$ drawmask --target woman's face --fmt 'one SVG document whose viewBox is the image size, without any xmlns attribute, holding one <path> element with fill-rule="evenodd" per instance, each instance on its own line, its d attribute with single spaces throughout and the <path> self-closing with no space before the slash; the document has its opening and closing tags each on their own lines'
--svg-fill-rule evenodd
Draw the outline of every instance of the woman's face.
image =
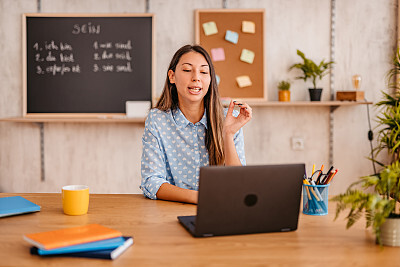
<svg viewBox="0 0 400 267">
<path fill-rule="evenodd" d="M 204 56 L 199 53 L 195 52 L 188 52 L 181 57 L 176 67 L 175 72 L 169 69 L 168 76 L 171 83 L 176 85 L 178 95 L 179 103 L 182 104 L 190 104 L 203 103 L 203 97 L 207 94 L 209 86 L 211 81 L 210 68 Z"/>
</svg>

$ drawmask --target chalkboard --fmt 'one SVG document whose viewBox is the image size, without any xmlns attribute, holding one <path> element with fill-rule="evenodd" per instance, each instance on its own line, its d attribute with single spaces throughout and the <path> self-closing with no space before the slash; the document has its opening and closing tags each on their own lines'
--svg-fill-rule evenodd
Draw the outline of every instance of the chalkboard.
<svg viewBox="0 0 400 267">
<path fill-rule="evenodd" d="M 47 114 L 51 113 L 62 114 L 125 113 L 125 101 L 151 101 L 154 88 L 154 40 L 153 31 L 154 23 L 152 14 L 85 15 L 64 15 L 24 14 L 24 41 L 24 104 L 24 115 Z"/>
<path fill-rule="evenodd" d="M 219 77 L 219 92 L 222 97 L 227 97 L 249 101 L 267 101 L 267 94 L 264 46 L 264 9 L 199 9 L 195 11 L 196 23 L 196 42 L 203 46 L 210 54 L 217 74 Z M 241 60 L 244 50 L 249 51 L 254 56 L 250 63 Z M 244 86 L 240 86 L 237 79 L 244 76 L 248 79 L 249 83 Z M 251 24 L 253 27 L 251 31 L 243 29 L 243 23 Z M 205 25 L 212 23 L 213 25 L 210 33 L 206 34 Z M 228 32 L 234 35 L 230 39 L 228 36 Z M 214 54 L 213 51 L 221 51 Z"/>
</svg>

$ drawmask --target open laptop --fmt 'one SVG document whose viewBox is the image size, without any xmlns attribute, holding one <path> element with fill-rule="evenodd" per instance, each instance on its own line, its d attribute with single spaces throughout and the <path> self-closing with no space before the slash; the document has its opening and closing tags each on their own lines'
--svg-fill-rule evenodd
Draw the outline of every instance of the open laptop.
<svg viewBox="0 0 400 267">
<path fill-rule="evenodd" d="M 197 212 L 197 216 L 178 216 L 179 221 L 193 236 L 199 237 L 256 233 L 293 231 L 297 229 L 302 187 L 302 180 L 305 173 L 305 164 L 286 164 L 282 165 L 242 166 L 209 166 L 200 168 L 199 193 Z"/>
</svg>

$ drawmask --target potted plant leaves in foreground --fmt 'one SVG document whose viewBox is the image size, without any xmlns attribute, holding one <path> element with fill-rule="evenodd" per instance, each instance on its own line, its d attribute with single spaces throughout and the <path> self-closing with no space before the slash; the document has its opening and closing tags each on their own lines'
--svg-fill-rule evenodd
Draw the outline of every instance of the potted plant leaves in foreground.
<svg viewBox="0 0 400 267">
<path fill-rule="evenodd" d="M 301 70 L 304 74 L 295 78 L 298 79 L 303 79 L 305 82 L 310 79 L 313 85 L 313 88 L 309 88 L 310 100 L 313 101 L 320 101 L 322 93 L 322 88 L 317 88 L 317 81 L 322 79 L 326 75 L 328 74 L 331 67 L 334 63 L 333 61 L 327 62 L 323 60 L 317 65 L 315 62 L 307 58 L 304 53 L 297 49 L 297 54 L 303 59 L 303 63 L 297 63 L 292 65 L 289 70 L 291 70 L 295 68 Z"/>
<path fill-rule="evenodd" d="M 350 210 L 347 216 L 347 228 L 351 227 L 357 220 L 361 218 L 363 211 L 367 222 L 366 227 L 372 227 L 378 243 L 382 245 L 395 246 L 400 246 L 400 207 L 399 203 L 400 195 L 400 101 L 399 84 L 395 82 L 391 82 L 396 75 L 400 74 L 400 54 L 398 49 L 393 59 L 393 65 L 388 74 L 388 87 L 396 93 L 392 95 L 383 92 L 384 99 L 376 104 L 381 110 L 377 120 L 379 129 L 377 144 L 373 152 L 376 158 L 377 155 L 384 151 L 388 153 L 388 163 L 386 164 L 373 159 L 372 160 L 384 168 L 377 174 L 360 178 L 360 180 L 349 187 L 346 192 L 333 198 L 337 202 L 336 217 L 348 207 Z M 356 188 L 358 184 L 362 188 Z"/>
</svg>

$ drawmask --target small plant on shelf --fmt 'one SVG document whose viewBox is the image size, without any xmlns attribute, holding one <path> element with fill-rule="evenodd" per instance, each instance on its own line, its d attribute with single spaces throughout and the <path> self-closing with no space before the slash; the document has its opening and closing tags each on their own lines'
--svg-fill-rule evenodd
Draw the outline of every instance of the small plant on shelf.
<svg viewBox="0 0 400 267">
<path fill-rule="evenodd" d="M 294 69 L 298 69 L 302 71 L 303 75 L 296 77 L 296 79 L 301 79 L 307 82 L 307 80 L 311 80 L 314 88 L 309 88 L 310 96 L 311 101 L 319 101 L 322 93 L 322 88 L 317 88 L 317 81 L 322 79 L 322 78 L 329 73 L 329 71 L 334 63 L 333 61 L 327 62 L 323 60 L 317 65 L 313 60 L 307 58 L 304 53 L 297 49 L 297 53 L 302 59 L 304 63 L 297 63 L 292 65 L 289 69 L 290 70 Z"/>
<path fill-rule="evenodd" d="M 290 90 L 291 85 L 289 81 L 287 81 L 283 80 L 279 82 L 278 85 L 278 89 L 281 90 Z"/>
<path fill-rule="evenodd" d="M 279 101 L 285 102 L 289 102 L 290 100 L 290 91 L 291 83 L 288 81 L 283 80 L 278 83 L 279 97 Z"/>
</svg>

